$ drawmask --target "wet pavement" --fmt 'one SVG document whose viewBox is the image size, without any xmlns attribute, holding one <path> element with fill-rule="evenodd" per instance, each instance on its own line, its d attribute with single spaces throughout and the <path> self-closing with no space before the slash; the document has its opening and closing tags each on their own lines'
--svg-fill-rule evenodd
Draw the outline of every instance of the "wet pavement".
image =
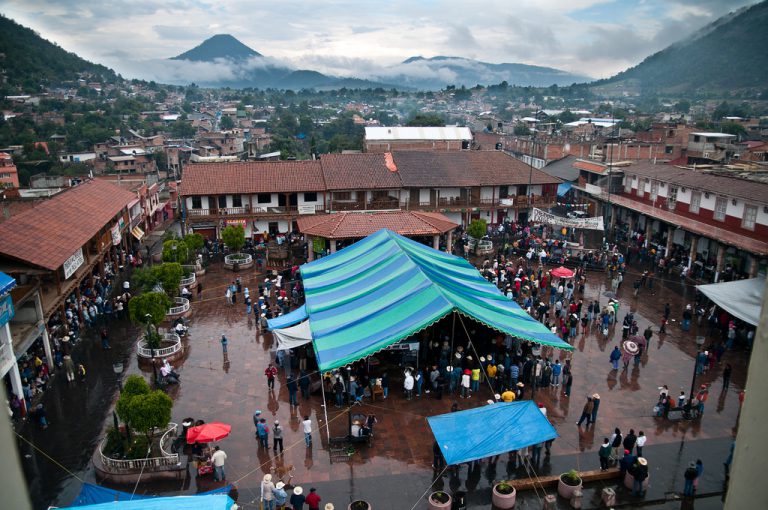
<svg viewBox="0 0 768 510">
<path fill-rule="evenodd" d="M 229 456 L 226 465 L 227 481 L 239 487 L 239 502 L 255 509 L 260 479 L 273 468 L 294 466 L 293 485 L 316 486 L 323 499 L 339 506 L 357 498 L 369 499 L 377 509 L 427 508 L 423 496 L 434 481 L 434 487 L 469 491 L 469 508 L 489 508 L 492 480 L 526 476 L 524 470 L 510 469 L 505 456 L 494 465 L 486 463 L 470 471 L 463 465 L 456 476 L 433 477 L 431 435 L 425 417 L 447 412 L 455 400 L 463 408 L 482 404 L 493 395 L 486 388 L 468 400 L 445 397 L 440 401 L 427 394 L 407 402 L 400 394 L 398 380 L 390 382 L 390 398 L 354 408 L 357 413 L 375 413 L 378 419 L 373 446 L 356 446 L 354 454 L 332 460 L 327 446 L 325 409 L 319 394 L 300 402 L 297 410 L 290 408 L 282 370 L 274 392 L 268 392 L 264 370 L 274 355 L 271 334 L 263 334 L 246 315 L 242 299 L 234 307 L 225 303 L 224 287 L 235 275 L 215 263 L 202 279 L 205 290 L 201 301 L 194 302 L 186 353 L 179 367 L 181 385 L 168 390 L 174 400 L 173 421 L 180 422 L 184 417 L 232 423 L 232 435 L 219 443 Z M 706 465 L 700 493 L 716 493 L 722 490 L 722 466 L 735 431 L 738 409 L 738 393 L 744 384 L 747 356 L 740 351 L 726 353 L 722 363 L 732 363 L 734 370 L 729 391 L 721 392 L 721 365 L 696 380 L 713 384 L 702 420 L 667 422 L 651 416 L 660 385 L 667 384 L 672 395 L 690 390 L 697 325 L 689 332 L 680 331 L 679 321 L 669 324 L 666 335 L 655 334 L 640 366 L 613 372 L 607 356 L 617 342 L 600 340 L 596 328 L 576 339 L 572 362 L 574 382 L 570 399 L 562 394 L 562 387 L 536 391 L 535 400 L 546 405 L 549 417 L 561 436 L 553 444 L 551 457 L 537 473 L 559 473 L 571 468 L 585 470 L 598 468 L 598 444 L 616 428 L 643 430 L 648 437 L 646 448 L 652 480 L 648 498 L 661 506 L 669 493 L 682 491 L 682 473 L 689 461 L 701 456 Z M 128 373 L 140 371 L 131 347 L 136 335 L 127 323 L 115 327 L 113 351 L 102 352 L 95 340 L 83 351 L 89 371 L 88 382 L 70 388 L 58 380 L 45 397 L 52 425 L 46 432 L 26 427 L 22 434 L 82 479 L 94 481 L 88 461 L 101 431 L 110 423 L 109 406 L 117 390 L 111 364 L 117 352 L 126 352 Z M 657 325 L 666 301 L 672 305 L 672 318 L 679 318 L 685 303 L 693 302 L 693 287 L 674 280 L 655 280 L 655 295 L 645 288 L 636 299 L 626 282 L 620 292 L 619 320 L 631 308 L 642 333 L 649 321 Z M 21 445 L 23 460 L 36 508 L 71 502 L 81 483 L 25 444 Z M 278 418 L 283 426 L 286 451 L 281 455 L 258 448 L 251 416 L 259 408 L 270 425 Z M 208 490 L 215 485 L 210 479 L 193 477 L 178 486 L 140 484 L 137 492 L 187 493 Z M 602 396 L 596 425 L 576 427 L 586 396 L 597 392 Z M 583 300 L 599 299 L 605 305 L 608 280 L 603 273 L 590 272 Z M 348 418 L 346 412 L 329 405 L 327 422 L 332 436 L 344 436 Z M 306 449 L 299 421 L 306 414 L 312 419 L 314 448 Z M 254 270 L 238 273 L 255 296 L 256 282 L 264 278 Z M 535 492 L 519 493 L 520 505 L 541 508 Z M 219 339 L 224 332 L 229 340 L 227 357 L 223 354 Z M 610 335 L 621 338 L 620 324 Z M 134 487 L 114 487 L 131 492 Z M 634 507 L 639 502 L 623 500 Z"/>
</svg>

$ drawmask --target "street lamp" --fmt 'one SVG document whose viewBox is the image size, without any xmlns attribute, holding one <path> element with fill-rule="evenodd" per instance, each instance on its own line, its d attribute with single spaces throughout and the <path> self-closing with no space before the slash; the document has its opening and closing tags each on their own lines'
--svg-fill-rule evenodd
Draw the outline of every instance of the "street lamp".
<svg viewBox="0 0 768 510">
<path fill-rule="evenodd" d="M 122 393 L 122 379 L 121 375 L 123 371 L 124 367 L 122 362 L 113 362 L 113 372 L 115 373 L 118 384 L 119 391 Z M 114 429 L 119 432 L 119 423 L 118 418 L 116 414 L 116 411 L 113 407 L 112 416 L 113 414 Z M 127 439 L 131 440 L 130 439 L 130 434 L 127 423 L 125 424 Z M 121 451 L 122 449 L 122 443 L 121 445 Z"/>
<path fill-rule="evenodd" d="M 151 327 L 152 315 L 148 313 L 144 315 L 147 322 L 147 330 L 146 337 L 148 346 L 149 345 L 151 353 L 151 362 L 153 370 L 154 380 L 155 384 L 157 384 L 158 379 L 155 356 L 155 350 L 154 343 L 152 340 L 152 334 Z"/>
</svg>

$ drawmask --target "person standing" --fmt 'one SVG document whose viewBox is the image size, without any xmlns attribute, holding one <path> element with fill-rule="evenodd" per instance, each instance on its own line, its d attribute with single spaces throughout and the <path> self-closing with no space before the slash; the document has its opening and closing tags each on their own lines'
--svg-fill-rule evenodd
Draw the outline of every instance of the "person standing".
<svg viewBox="0 0 768 510">
<path fill-rule="evenodd" d="M 573 382 L 573 376 L 568 361 L 563 370 L 563 375 L 564 395 L 570 398 L 571 389 Z"/>
<path fill-rule="evenodd" d="M 223 353 L 226 354 L 227 352 L 228 340 L 224 334 L 223 335 L 222 333 L 220 342 L 221 342 Z"/>
<path fill-rule="evenodd" d="M 729 386 L 732 370 L 732 369 L 731 365 L 727 363 L 723 371 L 723 391 L 727 390 Z"/>
<path fill-rule="evenodd" d="M 410 370 L 406 370 L 405 374 L 404 383 L 404 389 L 405 395 L 407 400 L 411 400 L 413 392 L 414 384 L 414 379 L 412 374 Z"/>
<path fill-rule="evenodd" d="M 310 379 L 308 375 L 305 370 L 301 370 L 299 377 L 298 384 L 302 394 L 302 398 L 306 399 L 310 399 Z"/>
<path fill-rule="evenodd" d="M 643 447 L 645 444 L 647 440 L 647 435 L 646 437 L 643 431 L 639 431 L 636 441 L 635 445 L 636 445 L 637 456 L 639 457 L 643 457 Z"/>
<path fill-rule="evenodd" d="M 382 375 L 381 380 L 381 385 L 383 392 L 383 397 L 384 399 L 388 398 L 389 386 L 388 374 L 385 371 Z"/>
<path fill-rule="evenodd" d="M 630 429 L 628 434 L 624 437 L 623 444 L 625 451 L 629 451 L 630 454 L 632 454 L 638 437 L 634 434 L 634 430 Z"/>
<path fill-rule="evenodd" d="M 591 418 L 592 425 L 596 422 L 599 407 L 600 403 L 600 398 L 599 394 L 596 393 L 592 395 L 593 408 Z"/>
<path fill-rule="evenodd" d="M 272 392 L 274 389 L 275 378 L 277 374 L 277 369 L 271 361 L 268 366 L 265 370 L 264 373 L 267 378 L 268 388 Z"/>
<path fill-rule="evenodd" d="M 292 406 L 298 406 L 297 393 L 298 395 L 298 384 L 296 379 L 294 375 L 290 374 L 287 379 L 286 385 L 288 389 L 289 395 L 289 404 Z"/>
<path fill-rule="evenodd" d="M 700 478 L 703 474 L 703 463 L 701 459 L 697 459 L 695 463 L 696 475 L 696 477 L 693 482 L 693 487 L 694 493 L 698 490 L 698 486 Z"/>
<path fill-rule="evenodd" d="M 613 350 L 610 355 L 609 359 L 612 365 L 613 370 L 618 370 L 619 366 L 619 360 L 620 362 L 622 356 L 620 350 L 618 346 L 615 346 Z"/>
<path fill-rule="evenodd" d="M 641 497 L 645 495 L 645 491 L 643 487 L 645 481 L 648 477 L 648 471 L 647 460 L 642 457 L 638 457 L 632 468 L 631 473 L 633 477 L 633 490 L 632 492 L 633 496 L 637 496 Z"/>
<path fill-rule="evenodd" d="M 308 415 L 305 415 L 302 424 L 302 428 L 304 433 L 305 439 L 305 443 L 307 447 L 312 447 L 312 423 Z"/>
<path fill-rule="evenodd" d="M 306 499 L 306 503 L 308 504 L 309 510 L 319 510 L 319 506 L 321 501 L 321 497 L 317 493 L 315 488 L 310 488 L 310 492 Z"/>
<path fill-rule="evenodd" d="M 266 449 L 269 449 L 268 436 L 269 431 L 267 426 L 266 419 L 261 418 L 257 426 L 257 431 L 260 445 Z"/>
<path fill-rule="evenodd" d="M 591 417 L 594 406 L 593 402 L 591 397 L 587 397 L 587 400 L 585 404 L 580 418 L 576 425 L 580 427 L 582 422 L 586 419 L 588 427 L 591 422 Z"/>
<path fill-rule="evenodd" d="M 293 493 L 289 500 L 293 510 L 303 510 L 306 498 L 303 494 L 303 489 L 300 485 L 293 488 Z"/>
<path fill-rule="evenodd" d="M 226 481 L 226 476 L 224 470 L 224 465 L 228 455 L 218 446 L 214 446 L 214 452 L 211 457 L 214 467 L 214 481 Z"/>
<path fill-rule="evenodd" d="M 108 338 L 108 332 L 106 326 L 101 329 L 100 335 L 101 339 L 102 347 L 105 350 L 111 349 Z"/>
<path fill-rule="evenodd" d="M 273 428 L 273 449 L 277 454 L 279 446 L 279 453 L 282 453 L 284 449 L 283 446 L 283 434 L 282 436 L 283 431 L 278 420 L 275 420 Z"/>
<path fill-rule="evenodd" d="M 652 329 L 652 325 L 648 325 L 648 327 L 644 330 L 643 337 L 645 338 L 646 342 L 645 348 L 646 352 L 648 350 L 650 346 L 650 342 L 653 335 Z"/>
<path fill-rule="evenodd" d="M 622 445 L 623 437 L 619 428 L 617 427 L 611 437 L 611 445 L 612 451 L 611 460 L 615 461 L 619 459 L 619 450 Z"/>
<path fill-rule="evenodd" d="M 560 386 L 560 378 L 562 371 L 562 366 L 558 358 L 552 366 L 552 384 L 555 388 Z"/>
<path fill-rule="evenodd" d="M 287 494 L 284 488 L 286 484 L 279 480 L 278 482 L 273 490 L 274 501 L 276 510 L 285 510 L 285 505 L 287 497 Z"/>
<path fill-rule="evenodd" d="M 443 455 L 440 447 L 437 441 L 433 441 L 433 461 L 432 468 L 436 470 L 441 470 L 445 467 L 445 463 Z"/>
<path fill-rule="evenodd" d="M 260 485 L 262 506 L 263 510 L 274 510 L 274 496 L 273 492 L 276 486 L 272 482 L 272 474 L 265 474 L 262 481 Z"/>
<path fill-rule="evenodd" d="M 692 461 L 687 468 L 684 473 L 684 478 L 685 482 L 683 496 L 694 496 L 694 482 L 697 478 L 697 474 L 696 463 Z"/>
<path fill-rule="evenodd" d="M 600 469 L 603 471 L 607 470 L 608 468 L 609 461 L 611 457 L 611 444 L 609 438 L 605 437 L 603 443 L 599 450 Z"/>
</svg>

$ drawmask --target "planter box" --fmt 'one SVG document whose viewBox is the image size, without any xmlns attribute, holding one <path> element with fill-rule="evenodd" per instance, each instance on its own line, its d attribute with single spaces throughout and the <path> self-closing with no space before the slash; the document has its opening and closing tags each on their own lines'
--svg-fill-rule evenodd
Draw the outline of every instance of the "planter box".
<svg viewBox="0 0 768 510">
<path fill-rule="evenodd" d="M 169 332 L 165 334 L 160 347 L 154 350 L 154 358 L 171 358 L 183 351 L 182 343 L 178 334 Z M 137 344 L 137 355 L 142 358 L 151 359 L 152 357 L 152 350 L 148 346 L 143 336 Z"/>
<path fill-rule="evenodd" d="M 240 253 L 236 253 L 225 256 L 224 267 L 231 270 L 234 270 L 235 264 L 236 262 L 238 269 L 248 269 L 253 267 L 254 263 L 252 256 L 250 254 Z"/>
<path fill-rule="evenodd" d="M 558 494 L 562 497 L 566 499 L 570 500 L 576 490 L 581 490 L 583 485 L 583 481 L 580 477 L 578 485 L 569 485 L 564 482 L 561 475 L 558 481 Z"/>
<path fill-rule="evenodd" d="M 495 508 L 501 510 L 506 510 L 514 508 L 516 500 L 516 489 L 512 487 L 512 492 L 508 494 L 503 494 L 498 492 L 497 488 L 499 484 L 493 485 L 492 494 L 492 503 Z"/>
<path fill-rule="evenodd" d="M 452 504 L 452 499 L 450 495 L 444 492 L 448 498 L 447 503 L 441 503 L 433 499 L 432 495 L 436 494 L 432 492 L 428 498 L 428 506 L 429 510 L 447 510 L 451 508 Z"/>
</svg>

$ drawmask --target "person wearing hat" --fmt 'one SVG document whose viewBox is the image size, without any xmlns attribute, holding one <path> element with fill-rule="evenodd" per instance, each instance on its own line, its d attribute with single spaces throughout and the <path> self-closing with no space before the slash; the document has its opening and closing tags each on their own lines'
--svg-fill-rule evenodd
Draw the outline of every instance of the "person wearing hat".
<svg viewBox="0 0 768 510">
<path fill-rule="evenodd" d="M 325 507 L 324 505 L 324 510 L 335 510 L 335 508 L 333 504 L 331 503 L 326 503 Z"/>
<path fill-rule="evenodd" d="M 306 503 L 308 504 L 309 510 L 319 510 L 319 506 L 321 501 L 321 497 L 317 493 L 315 487 L 310 488 L 310 493 L 306 497 Z"/>
<path fill-rule="evenodd" d="M 471 370 L 465 369 L 462 375 L 461 380 L 461 398 L 469 398 L 470 392 Z"/>
<path fill-rule="evenodd" d="M 593 425 L 596 421 L 596 419 L 598 414 L 598 410 L 600 403 L 600 398 L 599 394 L 595 393 L 592 395 L 593 409 L 591 415 L 591 421 Z"/>
<path fill-rule="evenodd" d="M 643 486 L 645 481 L 648 477 L 648 466 L 647 460 L 643 457 L 638 457 L 636 461 L 633 465 L 630 471 L 633 477 L 633 489 L 632 494 L 635 496 L 641 497 L 645 495 L 645 491 Z"/>
<path fill-rule="evenodd" d="M 287 494 L 284 489 L 285 485 L 281 480 L 275 486 L 272 492 L 274 497 L 274 503 L 277 510 L 284 510 L 287 498 Z"/>
<path fill-rule="evenodd" d="M 264 510 L 275 510 L 274 492 L 275 486 L 272 482 L 272 474 L 265 474 L 261 483 L 260 490 L 261 488 L 261 499 Z"/>
<path fill-rule="evenodd" d="M 293 510 L 303 510 L 304 503 L 306 498 L 303 494 L 303 489 L 300 485 L 293 488 L 293 493 L 290 498 L 290 503 Z"/>
<path fill-rule="evenodd" d="M 275 419 L 273 429 L 273 450 L 278 454 L 278 446 L 281 454 L 283 451 L 283 438 L 282 433 L 283 431 L 278 420 Z"/>
<path fill-rule="evenodd" d="M 687 469 L 685 470 L 684 475 L 685 484 L 684 487 L 684 496 L 694 496 L 694 482 L 698 476 L 695 462 L 691 461 Z"/>
<path fill-rule="evenodd" d="M 515 401 L 516 397 L 515 393 L 508 388 L 506 388 L 502 393 L 500 396 L 502 401 L 506 403 Z"/>
<path fill-rule="evenodd" d="M 524 397 L 523 396 L 525 385 L 523 382 L 518 382 L 516 385 L 516 400 L 520 400 Z"/>
<path fill-rule="evenodd" d="M 592 397 L 587 397 L 587 400 L 585 404 L 580 418 L 576 425 L 580 427 L 582 422 L 586 419 L 587 423 L 587 426 L 589 426 L 591 422 L 591 418 L 594 406 L 592 399 Z"/>
</svg>

